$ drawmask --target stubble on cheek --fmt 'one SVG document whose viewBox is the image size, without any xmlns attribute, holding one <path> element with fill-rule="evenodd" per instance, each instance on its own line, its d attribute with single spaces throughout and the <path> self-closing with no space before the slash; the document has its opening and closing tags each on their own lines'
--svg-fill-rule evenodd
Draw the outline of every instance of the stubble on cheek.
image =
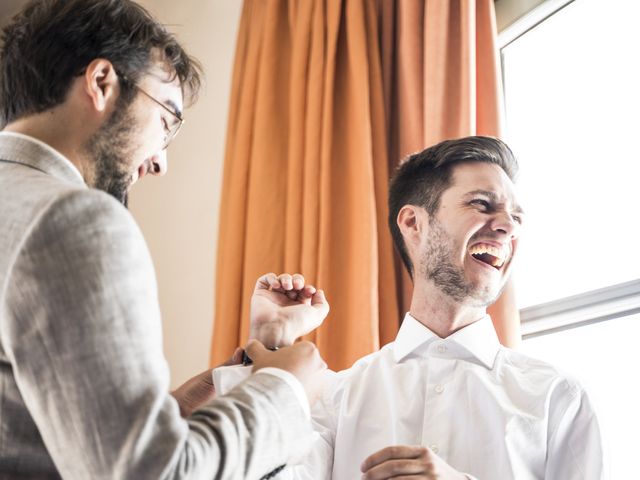
<svg viewBox="0 0 640 480">
<path fill-rule="evenodd" d="M 491 285 L 477 285 L 467 279 L 464 268 L 455 264 L 454 260 L 456 253 L 460 251 L 460 246 L 456 245 L 437 220 L 431 220 L 429 234 L 427 241 L 427 245 L 420 262 L 422 273 L 442 292 L 458 303 L 465 303 L 477 307 L 487 306 L 494 302 L 501 290 L 494 293 Z"/>
<path fill-rule="evenodd" d="M 133 180 L 133 176 L 130 165 L 130 159 L 132 158 L 134 133 L 136 129 L 134 119 L 127 107 L 121 105 L 114 112 L 111 117 L 92 137 L 87 145 L 87 149 L 95 164 L 95 171 L 93 187 L 102 190 L 111 195 L 124 205 L 128 206 L 128 193 Z"/>
</svg>

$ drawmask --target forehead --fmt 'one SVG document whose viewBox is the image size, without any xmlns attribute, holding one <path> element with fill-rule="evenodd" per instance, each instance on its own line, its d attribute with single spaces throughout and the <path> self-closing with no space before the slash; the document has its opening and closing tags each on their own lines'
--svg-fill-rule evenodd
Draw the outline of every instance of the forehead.
<svg viewBox="0 0 640 480">
<path fill-rule="evenodd" d="M 454 195 L 461 196 L 470 194 L 479 191 L 483 191 L 492 192 L 500 202 L 509 202 L 514 206 L 518 206 L 516 190 L 515 185 L 502 168 L 495 164 L 484 162 L 470 162 L 455 165 L 452 170 L 452 178 L 451 185 L 445 194 L 449 193 Z"/>
</svg>

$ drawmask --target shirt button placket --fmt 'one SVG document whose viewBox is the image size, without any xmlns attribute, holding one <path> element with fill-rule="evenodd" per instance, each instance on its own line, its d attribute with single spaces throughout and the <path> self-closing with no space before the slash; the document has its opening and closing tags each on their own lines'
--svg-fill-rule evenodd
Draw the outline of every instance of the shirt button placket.
<svg viewBox="0 0 640 480">
<path fill-rule="evenodd" d="M 426 401 L 425 408 L 423 428 L 422 445 L 428 446 L 432 452 L 443 458 L 446 457 L 447 446 L 450 441 L 450 424 L 443 419 L 450 417 L 452 400 L 449 382 L 453 381 L 456 361 L 450 357 L 449 348 L 444 342 L 437 342 L 430 347 L 431 354 L 428 359 L 428 375 L 425 396 Z"/>
</svg>

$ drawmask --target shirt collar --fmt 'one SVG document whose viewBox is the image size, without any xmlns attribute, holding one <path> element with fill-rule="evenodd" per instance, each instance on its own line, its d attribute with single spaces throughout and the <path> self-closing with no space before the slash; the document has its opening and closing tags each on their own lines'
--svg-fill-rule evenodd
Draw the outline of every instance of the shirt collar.
<svg viewBox="0 0 640 480">
<path fill-rule="evenodd" d="M 501 348 L 490 317 L 486 315 L 481 319 L 459 330 L 446 338 L 442 339 L 413 317 L 407 312 L 394 343 L 394 358 L 398 363 L 413 352 L 424 357 L 431 354 L 431 344 L 438 343 L 440 352 L 445 347 L 448 356 L 478 362 L 489 369 L 493 368 L 496 356 Z"/>
<path fill-rule="evenodd" d="M 75 184 L 86 185 L 80 172 L 74 164 L 59 152 L 49 145 L 31 136 L 13 132 L 0 132 L 0 161 L 2 160 L 22 164 L 34 168 L 59 179 L 67 181 Z"/>
</svg>

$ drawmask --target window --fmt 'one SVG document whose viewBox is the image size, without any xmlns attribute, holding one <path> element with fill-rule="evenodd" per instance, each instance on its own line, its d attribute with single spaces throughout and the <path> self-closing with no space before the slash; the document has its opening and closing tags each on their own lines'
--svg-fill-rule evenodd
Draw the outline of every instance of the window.
<svg viewBox="0 0 640 480">
<path fill-rule="evenodd" d="M 640 256 L 636 252 L 640 235 L 640 201 L 637 197 L 640 168 L 640 2 L 632 0 L 549 0 L 500 34 L 506 113 L 506 139 L 520 160 L 521 170 L 517 188 L 527 216 L 515 275 L 525 335 L 524 351 L 577 373 L 595 400 L 605 437 L 611 478 L 631 478 L 635 434 L 630 426 L 640 427 L 640 388 L 630 367 L 636 362 L 635 341 L 640 338 Z"/>
</svg>

